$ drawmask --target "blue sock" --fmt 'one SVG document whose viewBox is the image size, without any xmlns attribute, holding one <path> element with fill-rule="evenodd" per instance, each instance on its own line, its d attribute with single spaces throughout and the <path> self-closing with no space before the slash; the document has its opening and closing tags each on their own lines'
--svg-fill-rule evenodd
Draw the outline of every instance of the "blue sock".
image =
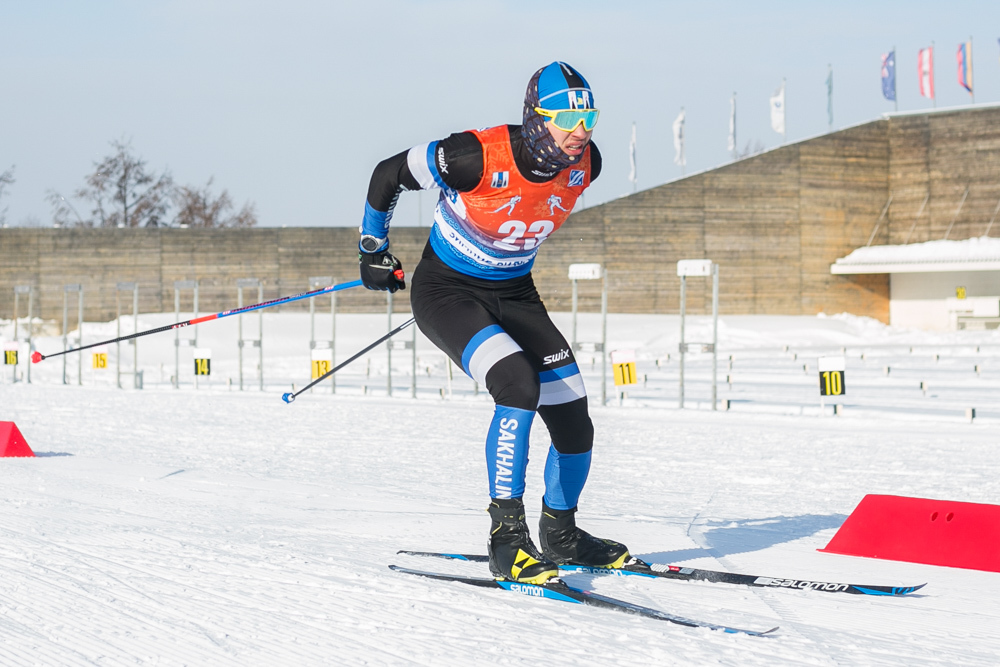
<svg viewBox="0 0 1000 667">
<path fill-rule="evenodd" d="M 550 445 L 544 473 L 545 486 L 546 490 L 543 499 L 548 507 L 558 510 L 568 510 L 576 507 L 589 474 L 591 462 L 591 451 L 577 454 L 564 454 L 557 451 L 554 446 Z"/>
<path fill-rule="evenodd" d="M 487 438 L 486 449 L 490 494 L 491 498 L 509 499 L 522 497 L 525 489 L 525 473 L 528 461 L 529 438 L 532 421 L 535 415 L 533 411 L 497 405 Z"/>
</svg>

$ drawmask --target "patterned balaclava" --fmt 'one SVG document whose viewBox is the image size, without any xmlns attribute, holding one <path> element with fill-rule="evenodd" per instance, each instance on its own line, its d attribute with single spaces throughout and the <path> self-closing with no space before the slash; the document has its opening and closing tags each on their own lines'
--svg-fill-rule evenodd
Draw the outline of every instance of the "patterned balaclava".
<svg viewBox="0 0 1000 667">
<path fill-rule="evenodd" d="M 552 110 L 575 109 L 580 108 L 595 109 L 593 94 L 587 81 L 571 66 L 562 62 L 554 62 L 535 73 L 529 82 L 524 102 L 522 135 L 531 156 L 533 168 L 538 172 L 554 174 L 580 162 L 583 156 L 569 156 L 558 147 L 545 125 L 549 119 L 535 112 L 536 107 Z"/>
</svg>

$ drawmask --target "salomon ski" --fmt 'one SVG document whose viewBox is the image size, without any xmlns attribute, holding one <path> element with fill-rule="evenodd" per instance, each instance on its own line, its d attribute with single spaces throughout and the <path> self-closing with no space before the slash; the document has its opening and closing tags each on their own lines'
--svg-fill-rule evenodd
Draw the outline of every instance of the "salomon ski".
<svg viewBox="0 0 1000 667">
<path fill-rule="evenodd" d="M 638 576 L 742 585 L 770 588 L 782 588 L 862 595 L 893 596 L 903 596 L 923 588 L 926 584 L 907 586 L 864 585 L 759 576 L 700 569 L 675 565 L 649 564 L 634 558 L 619 569 L 611 569 L 572 565 L 560 565 L 560 570 L 567 573 L 585 573 L 618 576 Z M 488 563 L 488 557 L 484 555 L 456 554 L 401 550 L 401 554 Z"/>
<path fill-rule="evenodd" d="M 415 570 L 390 564 L 390 569 L 399 572 L 444 581 L 457 582 L 478 587 L 500 589 L 533 597 L 540 597 L 572 603 L 582 604 L 625 612 L 689 627 L 704 628 L 731 633 L 747 634 L 753 636 L 764 636 L 776 631 L 777 627 L 764 631 L 757 631 L 698 621 L 668 613 L 660 610 L 639 605 L 569 586 L 557 578 L 540 585 L 519 583 L 511 581 L 480 577 L 473 577 Z"/>
</svg>

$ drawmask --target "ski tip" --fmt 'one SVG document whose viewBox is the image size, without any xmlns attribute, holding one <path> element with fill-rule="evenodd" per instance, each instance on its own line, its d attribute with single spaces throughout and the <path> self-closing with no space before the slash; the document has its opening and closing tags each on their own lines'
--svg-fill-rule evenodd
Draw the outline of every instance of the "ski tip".
<svg viewBox="0 0 1000 667">
<path fill-rule="evenodd" d="M 38 363 L 46 357 L 39 352 L 40 351 L 36 351 L 31 354 L 31 359 L 32 363 Z"/>
<path fill-rule="evenodd" d="M 287 404 L 291 404 L 295 399 L 295 395 L 289 392 L 282 394 L 282 400 Z"/>
<path fill-rule="evenodd" d="M 857 591 L 863 594 L 868 595 L 894 597 L 906 596 L 923 588 L 926 583 L 914 586 L 886 587 L 879 587 L 853 586 Z"/>
</svg>

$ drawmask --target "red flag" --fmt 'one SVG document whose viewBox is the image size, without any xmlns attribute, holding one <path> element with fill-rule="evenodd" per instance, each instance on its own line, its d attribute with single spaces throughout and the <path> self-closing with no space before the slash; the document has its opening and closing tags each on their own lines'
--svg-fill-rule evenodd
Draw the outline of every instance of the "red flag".
<svg viewBox="0 0 1000 667">
<path fill-rule="evenodd" d="M 933 55 L 933 46 L 919 50 L 918 61 L 919 87 L 921 95 L 928 98 L 934 99 L 934 78 Z"/>
</svg>

